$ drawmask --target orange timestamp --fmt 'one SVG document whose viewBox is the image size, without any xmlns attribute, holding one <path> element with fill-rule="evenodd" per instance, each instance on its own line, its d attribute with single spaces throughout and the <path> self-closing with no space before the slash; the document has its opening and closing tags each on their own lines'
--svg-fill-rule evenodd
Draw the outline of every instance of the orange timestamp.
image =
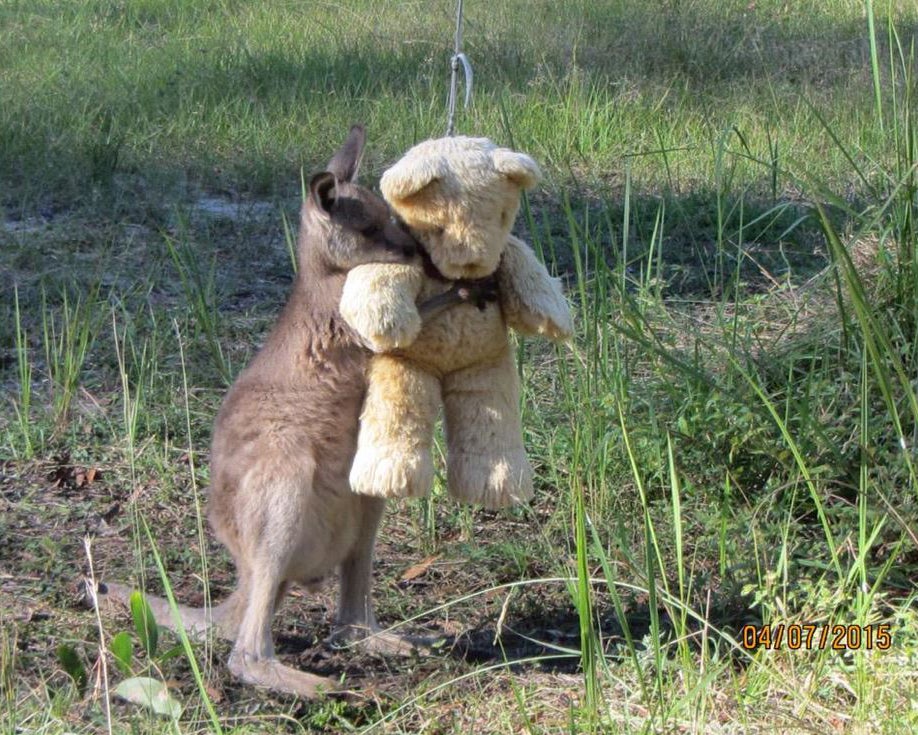
<svg viewBox="0 0 918 735">
<path fill-rule="evenodd" d="M 744 625 L 740 632 L 740 642 L 743 648 L 751 650 L 761 647 L 773 650 L 784 648 L 791 650 L 823 650 L 828 649 L 840 651 L 865 650 L 888 650 L 892 644 L 891 626 L 887 624 L 869 625 L 844 625 L 790 624 L 778 623 L 770 625 Z"/>
</svg>

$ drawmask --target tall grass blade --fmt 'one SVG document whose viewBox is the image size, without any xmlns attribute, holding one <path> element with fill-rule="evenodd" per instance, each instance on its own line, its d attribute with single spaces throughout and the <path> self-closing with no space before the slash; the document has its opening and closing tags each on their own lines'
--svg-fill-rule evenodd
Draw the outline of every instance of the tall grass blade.
<svg viewBox="0 0 918 735">
<path fill-rule="evenodd" d="M 298 271 L 298 263 L 296 243 L 296 236 L 285 212 L 282 212 L 282 219 L 284 234 L 284 240 L 291 262 L 292 271 L 295 275 Z"/>
<path fill-rule="evenodd" d="M 32 365 L 29 355 L 27 336 L 23 326 L 18 286 L 14 286 L 15 349 L 19 394 L 18 400 L 13 402 L 22 450 L 22 456 L 26 459 L 31 458 L 34 453 L 32 413 Z"/>
<path fill-rule="evenodd" d="M 141 517 L 141 523 L 156 565 L 159 576 L 164 588 L 165 595 L 173 612 L 173 618 L 176 625 L 176 631 L 190 667 L 200 697 L 208 714 L 213 731 L 218 735 L 222 735 L 223 731 L 220 721 L 208 692 L 190 640 L 182 622 L 172 588 L 156 543 L 145 519 Z"/>
<path fill-rule="evenodd" d="M 92 346 L 98 326 L 100 315 L 104 313 L 95 308 L 100 286 L 98 281 L 88 291 L 86 295 L 78 295 L 72 305 L 67 289 L 63 290 L 61 305 L 58 314 L 47 304 L 46 290 L 42 289 L 42 330 L 46 365 L 52 391 L 54 410 L 54 422 L 59 428 L 66 424 L 73 398 L 79 385 L 85 360 Z"/>
<path fill-rule="evenodd" d="M 915 448 L 910 448 L 894 391 L 890 369 L 898 381 L 901 392 L 911 413 L 911 426 L 918 424 L 918 396 L 899 354 L 886 331 L 877 320 L 869 303 L 864 287 L 849 253 L 839 238 L 822 205 L 817 202 L 816 207 L 824 234 L 834 261 L 839 269 L 850 294 L 854 312 L 859 322 L 862 336 L 870 358 L 871 367 L 895 428 L 903 457 L 908 467 L 913 486 L 918 487 L 912 453 Z"/>
<path fill-rule="evenodd" d="M 884 129 L 882 96 L 881 87 L 882 80 L 881 79 L 878 57 L 873 0 L 865 0 L 865 13 L 867 21 L 870 51 L 871 71 L 874 90 L 877 122 L 881 131 Z"/>
<path fill-rule="evenodd" d="M 233 370 L 222 348 L 219 325 L 220 319 L 216 301 L 213 272 L 206 276 L 201 267 L 199 258 L 186 241 L 178 242 L 167 236 L 165 241 L 170 257 L 178 272 L 187 301 L 193 312 L 198 329 L 203 337 L 211 356 L 213 365 L 226 386 L 231 385 L 233 378 Z"/>
<path fill-rule="evenodd" d="M 582 487 L 575 495 L 575 536 L 577 565 L 576 604 L 579 621 L 581 644 L 581 663 L 583 670 L 585 689 L 585 706 L 589 721 L 593 724 L 599 701 L 597 657 L 602 655 L 602 651 L 598 650 L 598 641 L 595 627 L 588 553 L 589 546 L 586 530 L 587 522 Z"/>
</svg>

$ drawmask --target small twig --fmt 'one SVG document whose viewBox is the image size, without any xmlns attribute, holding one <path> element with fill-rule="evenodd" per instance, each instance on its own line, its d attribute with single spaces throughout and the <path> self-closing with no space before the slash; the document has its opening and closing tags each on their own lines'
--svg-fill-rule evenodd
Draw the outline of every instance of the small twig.
<svg viewBox="0 0 918 735">
<path fill-rule="evenodd" d="M 112 725 L 109 687 L 106 654 L 106 648 L 104 640 L 104 633 L 98 601 L 97 588 L 95 579 L 90 537 L 86 535 L 83 540 L 89 567 L 89 578 L 84 581 L 95 613 L 99 636 L 99 670 L 101 674 L 104 706 L 108 733 L 112 735 Z M 98 678 L 95 689 L 99 690 Z"/>
<path fill-rule="evenodd" d="M 502 635 L 502 631 L 505 620 L 508 613 L 510 601 L 513 595 L 515 588 L 511 587 L 503 603 L 502 607 L 496 626 L 496 630 L 492 645 L 496 646 Z"/>
<path fill-rule="evenodd" d="M 702 636 L 700 662 L 700 677 L 704 678 L 708 635 L 710 623 L 711 590 L 708 586 L 706 597 L 704 617 L 704 621 L 702 631 Z"/>
</svg>

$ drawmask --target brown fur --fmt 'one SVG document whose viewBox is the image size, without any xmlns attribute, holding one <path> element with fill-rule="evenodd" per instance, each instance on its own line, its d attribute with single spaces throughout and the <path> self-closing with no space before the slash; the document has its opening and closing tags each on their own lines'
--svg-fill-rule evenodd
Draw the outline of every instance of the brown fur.
<svg viewBox="0 0 918 735">
<path fill-rule="evenodd" d="M 353 182 L 363 147 L 363 130 L 355 127 L 346 143 L 328 165 L 328 171 L 312 178 L 309 196 L 302 209 L 298 246 L 299 268 L 293 292 L 265 344 L 230 389 L 217 416 L 213 432 L 209 520 L 218 539 L 229 549 L 237 565 L 238 587 L 226 601 L 209 612 L 180 606 L 183 625 L 195 633 L 213 624 L 221 635 L 236 641 L 229 660 L 229 670 L 246 682 L 309 697 L 334 686 L 329 680 L 282 665 L 275 657 L 271 632 L 272 617 L 290 582 L 311 585 L 340 570 L 340 595 L 335 634 L 345 639 L 365 637 L 373 649 L 396 650 L 410 647 L 396 636 L 379 634 L 370 591 L 373 546 L 385 500 L 351 493 L 347 477 L 356 446 L 358 419 L 365 393 L 368 354 L 336 310 L 347 270 L 365 261 L 406 261 L 417 243 L 392 217 L 383 200 Z M 172 615 L 164 600 L 148 598 L 160 622 L 168 625 Z M 131 591 L 126 586 L 109 584 L 109 593 L 124 600 Z"/>
</svg>

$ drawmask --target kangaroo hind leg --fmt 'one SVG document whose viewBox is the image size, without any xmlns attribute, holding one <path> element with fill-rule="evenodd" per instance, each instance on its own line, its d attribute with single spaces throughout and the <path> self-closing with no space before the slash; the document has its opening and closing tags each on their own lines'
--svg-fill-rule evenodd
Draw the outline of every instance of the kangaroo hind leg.
<svg viewBox="0 0 918 735">
<path fill-rule="evenodd" d="M 359 533 L 353 548 L 340 567 L 340 590 L 338 611 L 335 626 L 327 642 L 336 647 L 355 645 L 364 651 L 373 654 L 406 656 L 425 651 L 431 641 L 418 637 L 380 630 L 375 615 L 371 590 L 372 580 L 373 549 L 378 528 L 384 511 L 385 499 L 367 496 L 359 496 Z"/>
<path fill-rule="evenodd" d="M 273 617 L 287 587 L 287 577 L 295 556 L 302 553 L 303 520 L 312 492 L 314 464 L 301 459 L 297 467 L 265 479 L 254 495 L 262 500 L 254 513 L 259 517 L 249 519 L 253 534 L 246 539 L 245 546 L 248 550 L 246 563 L 249 573 L 248 596 L 241 613 L 238 630 L 228 664 L 231 673 L 246 683 L 307 698 L 314 698 L 335 688 L 335 680 L 298 670 L 284 665 L 276 658 L 271 629 Z"/>
</svg>

